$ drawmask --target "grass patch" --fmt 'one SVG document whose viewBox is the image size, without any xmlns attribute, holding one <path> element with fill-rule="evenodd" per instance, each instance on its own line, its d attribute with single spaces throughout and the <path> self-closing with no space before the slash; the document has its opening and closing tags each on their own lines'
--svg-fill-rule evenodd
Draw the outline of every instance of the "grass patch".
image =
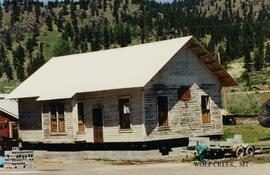
<svg viewBox="0 0 270 175">
<path fill-rule="evenodd" d="M 257 124 L 239 124 L 241 125 L 224 126 L 224 136 L 223 134 L 224 139 L 231 138 L 235 135 L 242 135 L 243 139 L 244 142 L 247 143 L 254 143 L 254 142 L 270 140 L 270 128 L 265 128 Z"/>
<path fill-rule="evenodd" d="M 57 31 L 49 31 L 51 32 L 46 32 L 39 36 L 39 40 L 43 43 L 44 43 L 43 47 L 44 51 L 44 56 L 46 60 L 47 60 L 53 57 L 53 50 L 55 46 L 61 39 L 61 33 Z"/>
</svg>

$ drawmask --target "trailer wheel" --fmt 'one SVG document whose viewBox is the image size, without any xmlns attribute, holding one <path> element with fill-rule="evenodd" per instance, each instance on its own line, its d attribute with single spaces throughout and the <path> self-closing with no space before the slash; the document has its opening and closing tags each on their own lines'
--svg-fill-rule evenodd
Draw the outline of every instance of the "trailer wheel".
<svg viewBox="0 0 270 175">
<path fill-rule="evenodd" d="M 245 155 L 245 151 L 243 147 L 241 146 L 239 146 L 236 150 L 235 155 L 236 153 L 236 157 L 243 157 Z"/>
<path fill-rule="evenodd" d="M 254 155 L 255 150 L 253 146 L 249 146 L 247 147 L 245 153 L 246 151 L 246 155 L 252 155 L 250 156 Z"/>
</svg>

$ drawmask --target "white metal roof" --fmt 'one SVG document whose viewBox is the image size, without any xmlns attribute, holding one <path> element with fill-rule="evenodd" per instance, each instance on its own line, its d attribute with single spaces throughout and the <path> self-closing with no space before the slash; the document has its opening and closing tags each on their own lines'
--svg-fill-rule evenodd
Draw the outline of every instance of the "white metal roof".
<svg viewBox="0 0 270 175">
<path fill-rule="evenodd" d="M 18 104 L 16 100 L 10 99 L 3 99 L 8 95 L 6 94 L 0 94 L 0 111 L 1 111 L 12 116 L 16 118 L 18 118 Z"/>
<path fill-rule="evenodd" d="M 115 89 L 138 87 L 143 87 L 174 55 L 180 49 L 193 37 L 191 36 L 163 41 L 144 44 L 127 47 L 80 54 L 71 55 L 53 58 L 44 65 L 27 79 L 5 98 L 17 98 L 38 97 L 38 100 L 45 100 L 66 98 L 70 98 L 75 94 L 81 92 L 88 92 L 104 90 Z"/>
<path fill-rule="evenodd" d="M 77 93 L 84 92 L 92 92 L 96 91 L 118 89 L 140 87 L 144 87 L 151 79 L 186 43 L 197 40 L 191 36 L 173 39 L 126 47 L 87 53 L 71 55 L 53 58 L 44 65 L 27 79 L 5 98 L 20 98 L 37 97 L 37 100 L 46 100 L 70 98 Z"/>
</svg>

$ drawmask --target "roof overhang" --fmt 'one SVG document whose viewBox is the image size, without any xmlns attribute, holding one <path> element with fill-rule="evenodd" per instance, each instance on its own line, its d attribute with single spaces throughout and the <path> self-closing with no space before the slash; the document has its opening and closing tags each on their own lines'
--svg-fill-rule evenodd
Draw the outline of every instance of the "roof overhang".
<svg viewBox="0 0 270 175">
<path fill-rule="evenodd" d="M 214 58 L 212 54 L 204 48 L 198 40 L 194 37 L 192 37 L 189 42 L 190 44 L 189 48 L 195 53 L 200 61 L 205 64 L 208 69 L 218 78 L 221 83 L 221 86 L 224 87 L 233 86 L 237 86 L 238 84 L 231 76 L 224 67 L 220 64 L 218 59 Z"/>
</svg>

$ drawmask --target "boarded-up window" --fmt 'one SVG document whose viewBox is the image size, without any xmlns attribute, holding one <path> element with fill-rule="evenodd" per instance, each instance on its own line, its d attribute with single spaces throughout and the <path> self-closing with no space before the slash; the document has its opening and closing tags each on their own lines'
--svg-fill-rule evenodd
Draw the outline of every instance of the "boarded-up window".
<svg viewBox="0 0 270 175">
<path fill-rule="evenodd" d="M 50 106 L 50 110 L 51 126 L 51 132 L 65 132 L 65 126 L 64 109 L 64 104 L 62 103 L 51 103 Z"/>
<path fill-rule="evenodd" d="M 168 100 L 167 96 L 159 96 L 157 100 L 158 100 L 158 116 L 159 126 L 168 126 Z"/>
<path fill-rule="evenodd" d="M 84 131 L 85 130 L 84 121 L 84 105 L 81 101 L 79 104 L 78 102 L 78 131 Z"/>
<path fill-rule="evenodd" d="M 181 86 L 178 90 L 178 96 L 179 100 L 184 101 L 189 101 L 191 98 L 191 93 L 189 87 L 190 86 Z"/>
<path fill-rule="evenodd" d="M 124 98 L 126 99 L 119 99 L 119 115 L 120 129 L 130 129 L 130 105 L 129 98 Z"/>
<path fill-rule="evenodd" d="M 211 122 L 210 109 L 210 100 L 209 96 L 201 96 L 201 101 L 202 117 L 202 123 L 209 123 Z"/>
</svg>

